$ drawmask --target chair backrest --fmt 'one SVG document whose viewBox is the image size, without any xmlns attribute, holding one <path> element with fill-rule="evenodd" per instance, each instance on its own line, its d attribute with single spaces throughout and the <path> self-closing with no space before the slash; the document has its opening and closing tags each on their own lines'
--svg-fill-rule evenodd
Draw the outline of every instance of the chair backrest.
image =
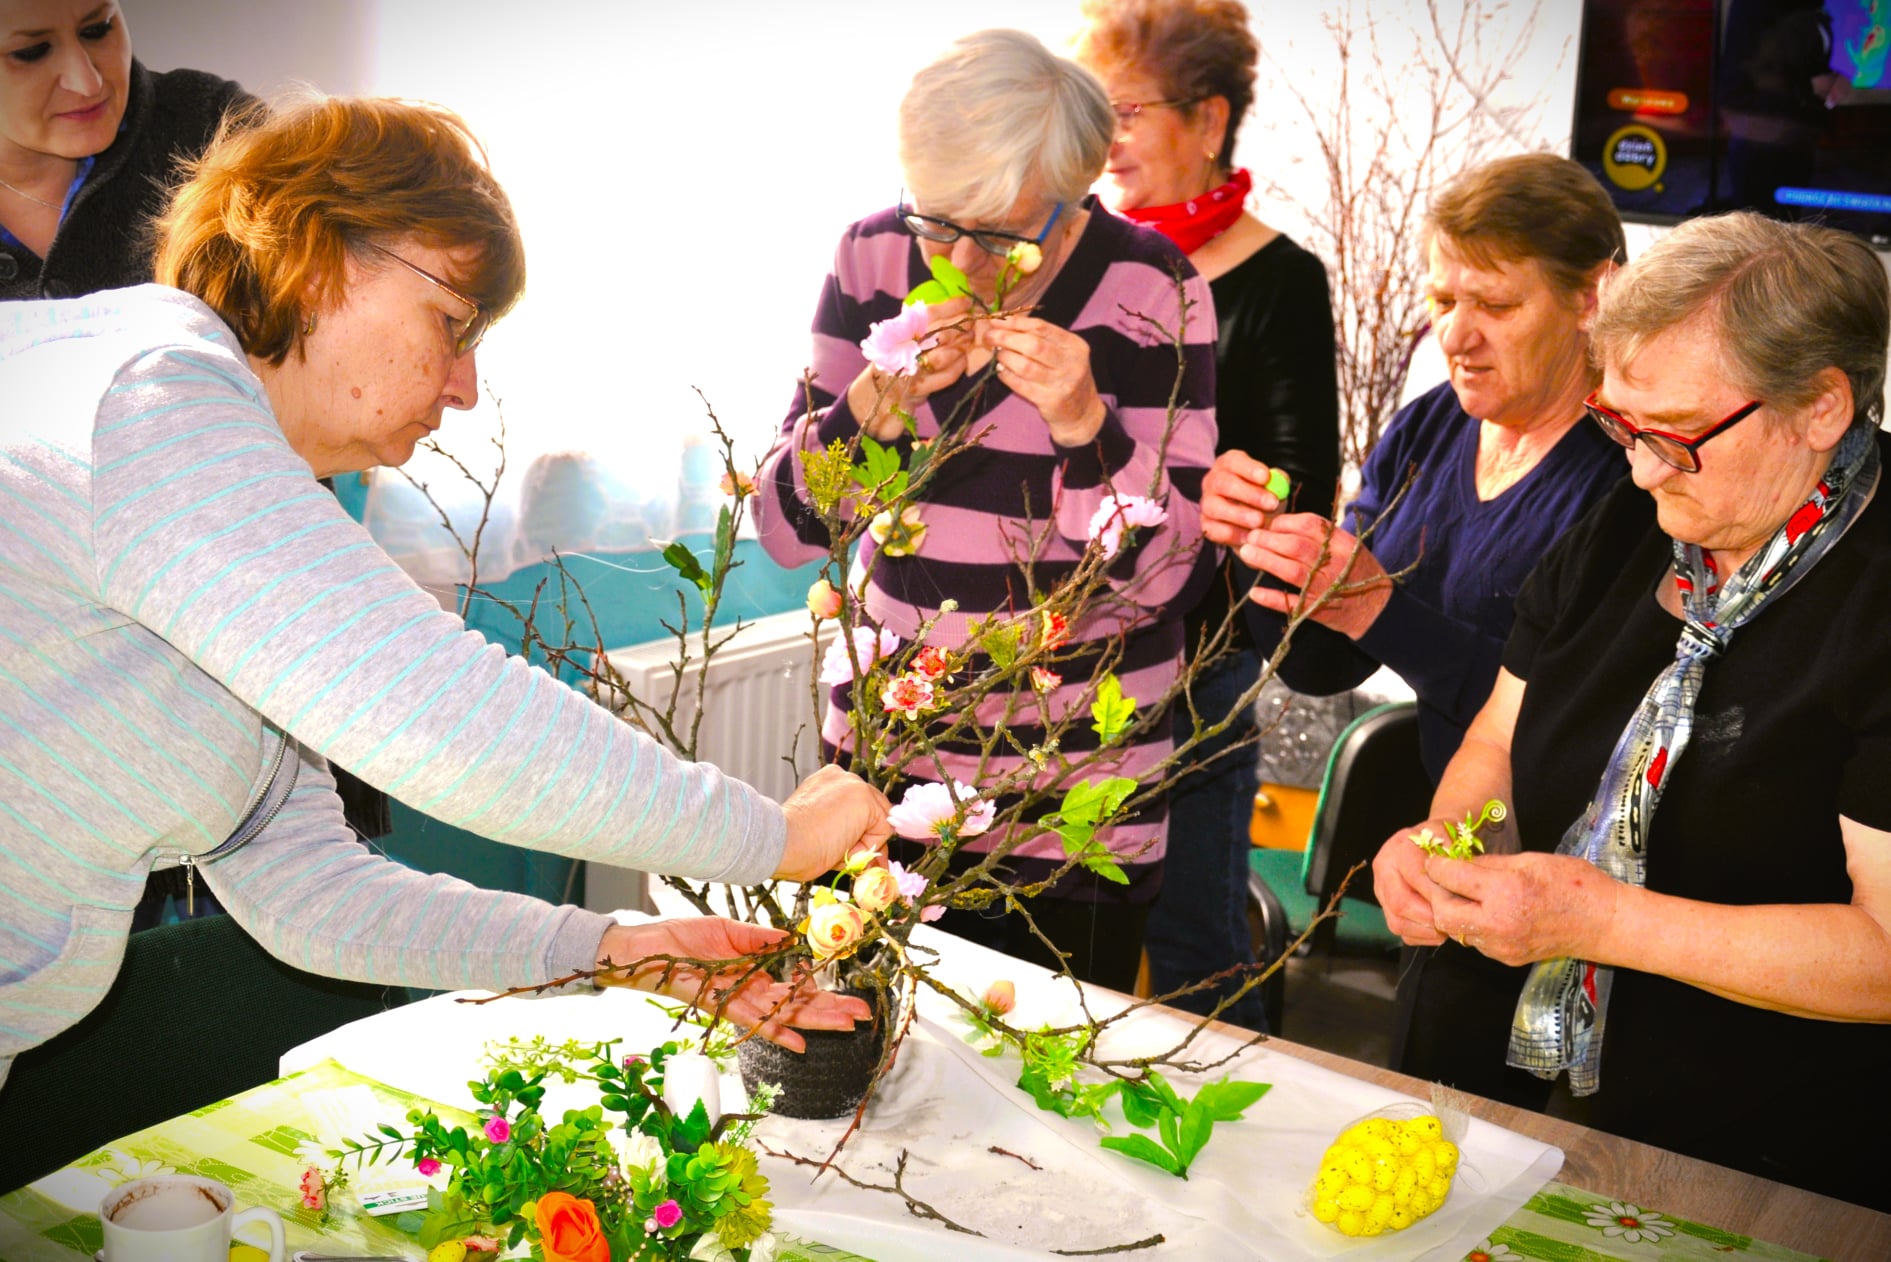
<svg viewBox="0 0 1891 1262">
<path fill-rule="evenodd" d="M 1420 759 L 1416 702 L 1402 701 L 1378 706 L 1355 719 L 1339 736 L 1328 762 L 1303 871 L 1305 889 L 1324 907 L 1354 863 L 1370 861 L 1394 830 L 1425 819 L 1434 790 Z M 1346 897 L 1375 903 L 1369 866 L 1346 886 Z"/>
<path fill-rule="evenodd" d="M 304 972 L 272 958 L 229 915 L 215 915 L 133 933 L 120 974 L 103 1002 L 83 1020 L 52 1040 L 17 1057 L 0 1092 L 0 1133 L 16 1140 L 0 1146 L 0 1192 L 23 1186 L 120 1137 L 274 1079 L 283 1053 L 338 1026 L 407 1002 L 406 989 L 335 980 Z"/>
</svg>

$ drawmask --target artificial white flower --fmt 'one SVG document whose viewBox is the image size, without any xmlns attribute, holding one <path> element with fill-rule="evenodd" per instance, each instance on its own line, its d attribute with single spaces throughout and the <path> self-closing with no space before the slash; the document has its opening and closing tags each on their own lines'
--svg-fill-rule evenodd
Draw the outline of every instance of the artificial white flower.
<svg viewBox="0 0 1891 1262">
<path fill-rule="evenodd" d="M 1621 1237 L 1626 1243 L 1657 1242 L 1661 1237 L 1674 1235 L 1674 1229 L 1661 1214 L 1644 1211 L 1635 1205 L 1612 1201 L 1606 1205 L 1600 1204 L 1592 1205 L 1584 1212 L 1587 1225 L 1600 1230 L 1607 1237 Z"/>
</svg>

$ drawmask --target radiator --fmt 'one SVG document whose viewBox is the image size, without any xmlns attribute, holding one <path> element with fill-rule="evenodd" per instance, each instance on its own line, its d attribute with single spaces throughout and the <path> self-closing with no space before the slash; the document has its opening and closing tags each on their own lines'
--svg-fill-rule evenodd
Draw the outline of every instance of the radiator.
<svg viewBox="0 0 1891 1262">
<path fill-rule="evenodd" d="M 809 692 L 815 654 L 809 643 L 810 616 L 803 610 L 753 620 L 717 649 L 704 690 L 705 715 L 698 736 L 698 757 L 781 801 L 800 778 L 785 758 L 792 748 L 802 775 L 819 765 L 819 732 Z M 606 657 L 634 696 L 661 709 L 669 696 L 678 646 L 674 636 L 607 652 Z M 653 911 L 644 873 L 591 862 L 587 865 L 585 906 L 603 912 L 624 908 Z M 675 729 L 684 737 L 696 711 L 696 672 L 703 656 L 700 633 L 690 636 L 688 665 L 676 708 Z M 821 623 L 821 648 L 826 648 L 835 623 Z M 718 640 L 729 633 L 724 626 L 714 632 Z"/>
</svg>

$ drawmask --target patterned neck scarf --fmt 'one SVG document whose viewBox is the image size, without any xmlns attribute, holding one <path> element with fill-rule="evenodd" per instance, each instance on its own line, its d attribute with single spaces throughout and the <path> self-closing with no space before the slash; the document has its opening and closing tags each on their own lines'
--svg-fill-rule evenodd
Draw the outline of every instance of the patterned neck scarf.
<svg viewBox="0 0 1891 1262">
<path fill-rule="evenodd" d="M 1158 207 L 1144 207 L 1120 212 L 1122 216 L 1164 234 L 1186 254 L 1191 254 L 1230 227 L 1239 219 L 1252 186 L 1251 176 L 1246 169 L 1235 170 L 1228 182 L 1184 202 Z"/>
<path fill-rule="evenodd" d="M 1881 469 L 1873 426 L 1854 425 L 1842 439 L 1831 464 L 1809 500 L 1724 584 L 1710 556 L 1696 545 L 1675 543 L 1675 572 L 1686 618 L 1673 663 L 1657 676 L 1614 747 L 1593 801 L 1562 837 L 1556 853 L 1583 857 L 1615 879 L 1640 887 L 1646 880 L 1646 843 L 1664 787 L 1690 737 L 1695 707 L 1707 664 L 1724 651 L 1732 635 L 1798 581 L 1838 542 L 1870 499 Z M 1613 969 L 1580 959 L 1556 958 L 1532 965 L 1513 1018 L 1506 1063 L 1549 1080 L 1568 1069 L 1572 1093 L 1582 1097 L 1598 1090 L 1600 1058 Z"/>
</svg>

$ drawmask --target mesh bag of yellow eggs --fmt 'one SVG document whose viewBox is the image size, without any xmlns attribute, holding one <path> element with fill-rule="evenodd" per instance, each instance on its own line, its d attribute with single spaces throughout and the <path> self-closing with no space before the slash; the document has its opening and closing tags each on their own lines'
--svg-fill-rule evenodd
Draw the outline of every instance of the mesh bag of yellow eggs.
<svg viewBox="0 0 1891 1262">
<path fill-rule="evenodd" d="M 1368 1237 L 1401 1230 L 1430 1215 L 1444 1203 L 1459 1168 L 1460 1153 L 1455 1139 L 1463 1133 L 1462 1117 L 1421 1111 L 1413 1105 L 1388 1107 L 1348 1125 L 1326 1151 L 1306 1195 L 1306 1206 L 1315 1219 L 1350 1237 Z"/>
</svg>

